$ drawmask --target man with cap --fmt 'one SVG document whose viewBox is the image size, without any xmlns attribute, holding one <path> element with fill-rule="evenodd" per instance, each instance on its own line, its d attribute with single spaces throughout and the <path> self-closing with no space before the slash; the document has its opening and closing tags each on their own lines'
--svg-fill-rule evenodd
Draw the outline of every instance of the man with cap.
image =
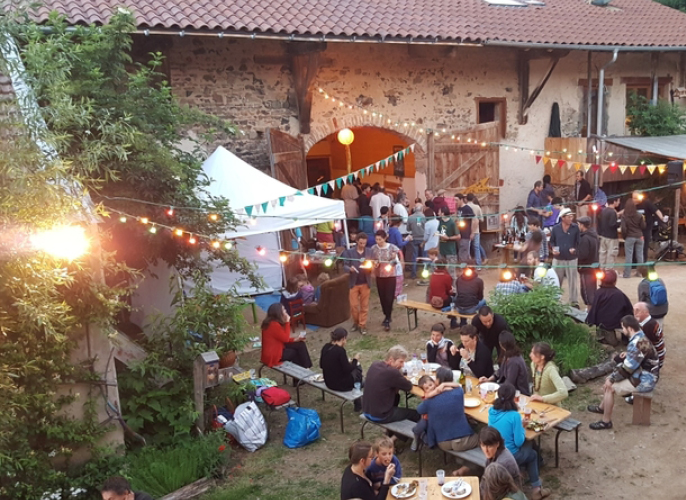
<svg viewBox="0 0 686 500">
<path fill-rule="evenodd" d="M 595 231 L 591 227 L 592 222 L 590 217 L 585 216 L 577 218 L 580 234 L 578 252 L 578 256 L 581 296 L 584 303 L 587 307 L 592 304 L 597 286 L 597 280 L 596 273 L 597 269 L 599 248 L 598 237 Z"/>
<path fill-rule="evenodd" d="M 580 234 L 578 226 L 573 223 L 574 212 L 568 208 L 563 208 L 560 212 L 560 222 L 552 227 L 550 243 L 553 253 L 553 259 L 552 264 L 560 280 L 560 286 L 564 286 L 564 279 L 568 278 L 568 301 L 571 306 L 578 307 L 578 292 L 579 286 L 578 263 L 578 255 L 577 251 L 579 244 Z"/>
</svg>

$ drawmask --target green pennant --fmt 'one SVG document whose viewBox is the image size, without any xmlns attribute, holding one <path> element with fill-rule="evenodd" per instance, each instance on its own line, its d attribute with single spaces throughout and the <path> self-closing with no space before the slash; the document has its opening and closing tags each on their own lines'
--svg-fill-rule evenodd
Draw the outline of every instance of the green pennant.
<svg viewBox="0 0 686 500">
<path fill-rule="evenodd" d="M 348 182 L 352 183 L 354 180 L 354 176 L 352 173 L 348 175 Z"/>
<path fill-rule="evenodd" d="M 279 200 L 279 204 L 282 208 L 283 207 L 285 203 L 286 197 L 280 197 Z"/>
<path fill-rule="evenodd" d="M 303 196 L 303 193 L 301 191 L 297 191 L 295 194 L 295 196 Z"/>
<path fill-rule="evenodd" d="M 366 173 L 366 168 L 359 170 L 359 172 L 360 178 L 364 178 L 364 177 Z"/>
<path fill-rule="evenodd" d="M 398 151 L 398 160 L 402 160 L 404 156 L 404 151 L 400 151 L 399 153 Z"/>
<path fill-rule="evenodd" d="M 379 161 L 379 170 L 380 170 L 386 167 L 387 161 L 386 159 Z"/>
<path fill-rule="evenodd" d="M 324 183 L 322 186 L 322 192 L 327 195 L 329 187 L 328 183 Z"/>
<path fill-rule="evenodd" d="M 340 177 L 336 179 L 336 184 L 339 189 L 342 187 L 343 181 Z"/>
<path fill-rule="evenodd" d="M 244 208 L 248 216 L 250 216 L 252 215 L 253 207 L 254 206 L 246 206 Z"/>
<path fill-rule="evenodd" d="M 315 188 L 311 187 L 313 188 L 309 188 L 308 191 L 309 194 L 314 195 L 315 193 Z"/>
<path fill-rule="evenodd" d="M 261 206 L 264 214 L 265 213 L 266 213 L 269 202 L 265 202 L 261 204 Z"/>
</svg>

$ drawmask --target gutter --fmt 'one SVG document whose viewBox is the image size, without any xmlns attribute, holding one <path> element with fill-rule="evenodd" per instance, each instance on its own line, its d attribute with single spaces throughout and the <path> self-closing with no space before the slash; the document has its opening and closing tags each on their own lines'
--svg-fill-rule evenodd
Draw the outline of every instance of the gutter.
<svg viewBox="0 0 686 500">
<path fill-rule="evenodd" d="M 569 44 L 539 43 L 519 42 L 497 41 L 484 41 L 483 46 L 490 46 L 505 47 L 523 49 L 529 49 L 558 50 L 562 49 L 569 50 L 577 50 L 599 52 L 674 52 L 686 52 L 686 46 L 638 46 L 616 45 Z"/>
</svg>

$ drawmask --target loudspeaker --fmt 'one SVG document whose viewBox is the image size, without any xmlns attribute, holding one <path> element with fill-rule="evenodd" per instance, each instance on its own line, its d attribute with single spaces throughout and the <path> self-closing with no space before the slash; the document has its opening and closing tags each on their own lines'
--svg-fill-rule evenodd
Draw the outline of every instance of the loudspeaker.
<svg viewBox="0 0 686 500">
<path fill-rule="evenodd" d="M 684 165 L 683 161 L 671 161 L 667 163 L 668 173 L 667 180 L 668 184 L 676 183 L 684 181 Z"/>
</svg>

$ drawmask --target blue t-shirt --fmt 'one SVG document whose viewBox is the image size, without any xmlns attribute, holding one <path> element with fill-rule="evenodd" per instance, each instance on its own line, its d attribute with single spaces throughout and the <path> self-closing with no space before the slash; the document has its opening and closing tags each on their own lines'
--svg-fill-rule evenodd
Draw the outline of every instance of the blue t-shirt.
<svg viewBox="0 0 686 500">
<path fill-rule="evenodd" d="M 365 473 L 374 486 L 380 486 L 383 482 L 384 477 L 387 467 L 377 463 L 377 459 L 374 459 L 371 465 L 366 469 Z M 394 454 L 391 461 L 395 466 L 396 470 L 394 476 L 396 478 L 402 478 L 402 468 L 400 462 Z M 390 484 L 394 484 L 398 482 L 398 480 L 392 478 Z"/>
<path fill-rule="evenodd" d="M 430 447 L 435 447 L 438 443 L 458 439 L 472 435 L 474 432 L 467 421 L 464 411 L 464 392 L 460 387 L 441 393 L 430 399 L 426 399 L 417 407 L 417 411 L 423 415 L 428 415 L 428 419 L 427 442 Z"/>
<path fill-rule="evenodd" d="M 519 451 L 525 440 L 525 430 L 522 423 L 522 418 L 518 411 L 505 411 L 495 410 L 492 406 L 489 411 L 488 425 L 497 429 L 500 433 L 505 443 L 506 447 L 513 455 Z"/>
</svg>

